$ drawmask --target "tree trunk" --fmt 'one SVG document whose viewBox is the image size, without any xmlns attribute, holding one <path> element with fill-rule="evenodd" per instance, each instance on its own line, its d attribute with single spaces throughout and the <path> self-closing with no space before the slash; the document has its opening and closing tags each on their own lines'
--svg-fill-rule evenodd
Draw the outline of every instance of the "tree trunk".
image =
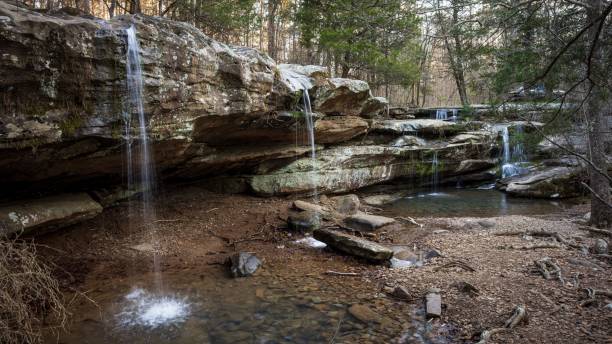
<svg viewBox="0 0 612 344">
<path fill-rule="evenodd" d="M 141 11 L 140 0 L 130 0 L 130 9 L 129 7 L 130 14 L 136 14 L 141 13 Z"/>
<path fill-rule="evenodd" d="M 108 7 L 109 16 L 112 20 L 113 16 L 114 18 L 116 5 L 116 0 L 111 0 L 109 8 Z"/>
<path fill-rule="evenodd" d="M 601 40 L 605 32 L 605 26 L 598 40 L 596 40 L 599 28 L 599 22 L 589 28 L 588 35 L 589 48 L 585 50 L 588 56 L 593 49 L 593 53 L 590 62 L 590 78 L 587 78 L 587 90 L 592 86 L 592 91 L 586 102 L 586 113 L 588 121 L 588 136 L 590 148 L 590 160 L 600 171 L 607 172 L 607 164 L 605 152 L 605 141 L 609 125 L 606 121 L 606 116 L 610 114 L 612 109 L 605 96 L 605 92 L 602 88 L 606 81 L 597 82 L 598 76 L 604 76 L 604 59 L 606 55 L 605 46 Z M 589 166 L 590 187 L 598 194 L 591 197 L 591 223 L 595 226 L 605 228 L 612 225 L 612 197 L 610 191 L 610 184 L 606 176 L 599 172 L 594 167 Z M 602 15 L 604 7 L 604 0 L 589 0 L 587 14 L 587 25 L 589 25 Z M 593 44 L 597 45 L 592 49 Z"/>
<path fill-rule="evenodd" d="M 272 59 L 276 61 L 277 56 L 276 45 L 276 13 L 278 5 L 278 0 L 268 0 L 268 13 L 267 28 L 268 50 L 268 54 Z"/>
</svg>

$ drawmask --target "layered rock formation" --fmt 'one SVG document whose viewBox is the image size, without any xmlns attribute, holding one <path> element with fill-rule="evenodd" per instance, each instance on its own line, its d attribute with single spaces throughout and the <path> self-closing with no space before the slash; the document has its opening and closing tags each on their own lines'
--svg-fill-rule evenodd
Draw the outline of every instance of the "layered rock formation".
<svg viewBox="0 0 612 344">
<path fill-rule="evenodd" d="M 72 16 L 62 13 L 42 14 L 0 2 L 0 44 L 2 51 L 0 62 L 0 96 L 3 100 L 0 115 L 0 187 L 8 193 L 52 192 L 56 189 L 83 189 L 121 183 L 123 168 L 123 148 L 128 140 L 134 140 L 136 128 L 124 129 L 132 110 L 127 107 L 125 77 L 126 27 L 135 26 L 141 48 L 145 106 L 158 174 L 166 178 L 199 178 L 217 176 L 239 176 L 253 192 L 264 195 L 310 192 L 315 185 L 321 192 L 341 192 L 399 177 L 422 177 L 430 173 L 433 154 L 438 155 L 440 172 L 455 174 L 474 172 L 458 169 L 460 160 L 489 158 L 492 141 L 491 134 L 477 135 L 468 133 L 479 128 L 435 120 L 385 120 L 377 117 L 387 100 L 371 96 L 368 84 L 363 81 L 329 77 L 325 69 L 317 66 L 277 65 L 269 57 L 253 49 L 229 46 L 213 40 L 189 24 L 140 15 L 118 17 L 108 21 Z M 301 90 L 295 84 L 307 86 L 316 113 L 315 136 L 318 152 L 316 161 L 306 158 L 309 152 L 303 114 L 300 109 Z"/>
</svg>

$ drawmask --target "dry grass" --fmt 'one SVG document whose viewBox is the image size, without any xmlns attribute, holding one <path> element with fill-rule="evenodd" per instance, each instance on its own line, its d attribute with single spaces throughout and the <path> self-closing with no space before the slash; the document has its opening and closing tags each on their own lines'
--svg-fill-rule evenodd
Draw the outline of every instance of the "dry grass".
<svg viewBox="0 0 612 344">
<path fill-rule="evenodd" d="M 52 277 L 50 268 L 37 259 L 35 246 L 31 243 L 3 238 L 0 238 L 0 343 L 42 343 L 42 330 L 59 331 L 66 322 L 67 314 L 62 301 L 62 297 L 57 280 Z"/>
</svg>

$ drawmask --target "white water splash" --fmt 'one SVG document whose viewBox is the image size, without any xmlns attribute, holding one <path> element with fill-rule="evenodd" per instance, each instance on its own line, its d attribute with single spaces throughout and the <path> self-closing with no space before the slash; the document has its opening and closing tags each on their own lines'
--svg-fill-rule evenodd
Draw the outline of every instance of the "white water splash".
<svg viewBox="0 0 612 344">
<path fill-rule="evenodd" d="M 311 237 L 306 237 L 295 241 L 294 243 L 300 245 L 308 247 L 317 248 L 324 248 L 328 245 Z"/>
<path fill-rule="evenodd" d="M 124 327 L 143 326 L 141 327 L 155 328 L 170 324 L 180 323 L 185 321 L 190 312 L 188 303 L 186 298 L 180 298 L 173 296 L 159 296 L 153 295 L 142 289 L 136 288 L 125 296 L 126 304 L 122 312 L 117 315 L 120 326 Z"/>
</svg>

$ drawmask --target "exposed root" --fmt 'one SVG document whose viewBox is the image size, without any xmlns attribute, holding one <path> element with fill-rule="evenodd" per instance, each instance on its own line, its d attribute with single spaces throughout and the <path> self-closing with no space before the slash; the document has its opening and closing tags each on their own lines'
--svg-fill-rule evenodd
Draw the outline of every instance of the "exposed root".
<svg viewBox="0 0 612 344">
<path fill-rule="evenodd" d="M 36 258 L 35 246 L 24 242 L 0 238 L 0 343 L 42 343 L 41 329 L 43 324 L 50 323 L 55 324 L 48 329 L 57 332 L 64 327 L 67 316 L 58 283 L 51 275 L 51 269 Z"/>
<path fill-rule="evenodd" d="M 414 219 L 411 217 L 397 217 L 397 219 L 405 221 L 415 225 L 421 228 L 425 225 L 419 223 Z"/>
<path fill-rule="evenodd" d="M 490 340 L 493 335 L 498 333 L 507 331 L 513 328 L 520 323 L 526 320 L 526 310 L 523 305 L 519 305 L 515 307 L 515 308 L 511 317 L 505 322 L 504 327 L 495 328 L 488 330 L 483 331 L 480 337 L 480 341 L 476 344 L 486 344 Z"/>
<path fill-rule="evenodd" d="M 350 272 L 342 272 L 332 271 L 330 270 L 325 272 L 326 275 L 344 276 L 359 276 L 362 274 Z"/>
<path fill-rule="evenodd" d="M 612 237 L 612 231 L 603 229 L 601 229 L 589 226 L 581 226 L 578 228 L 594 233 L 604 235 L 610 237 Z"/>
<path fill-rule="evenodd" d="M 546 280 L 552 279 L 552 276 L 556 275 L 560 282 L 564 285 L 565 283 L 561 274 L 561 269 L 555 260 L 549 257 L 545 257 L 539 260 L 535 260 L 534 263 L 539 271 Z"/>
<path fill-rule="evenodd" d="M 527 245 L 520 247 L 509 247 L 512 248 L 526 249 L 545 248 L 564 248 L 563 245 L 582 250 L 584 247 L 583 245 L 577 244 L 572 240 L 565 239 L 561 234 L 557 232 L 543 231 L 507 231 L 505 232 L 495 233 L 495 235 L 500 236 L 526 235 L 540 237 L 550 237 L 555 239 L 558 243 L 551 243 L 539 244 Z"/>
</svg>

